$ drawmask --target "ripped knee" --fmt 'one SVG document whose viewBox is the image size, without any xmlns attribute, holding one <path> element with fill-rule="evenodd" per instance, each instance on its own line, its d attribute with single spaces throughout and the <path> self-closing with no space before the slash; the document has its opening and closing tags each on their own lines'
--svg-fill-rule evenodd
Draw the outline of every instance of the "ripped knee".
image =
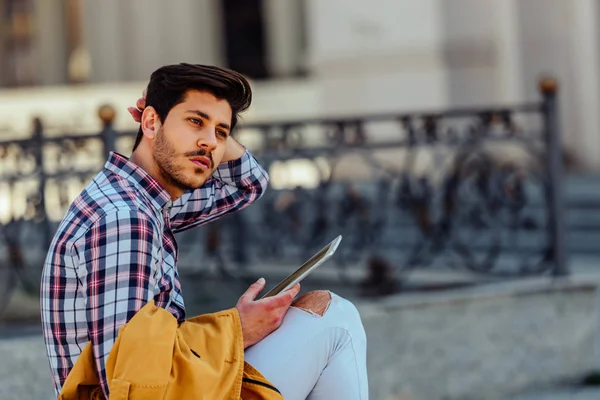
<svg viewBox="0 0 600 400">
<path fill-rule="evenodd" d="M 323 316 L 328 309 L 330 304 L 332 300 L 331 293 L 325 290 L 319 290 L 317 291 L 311 291 L 304 294 L 297 299 L 293 302 L 292 306 L 299 308 L 308 312 L 319 316 Z"/>
</svg>

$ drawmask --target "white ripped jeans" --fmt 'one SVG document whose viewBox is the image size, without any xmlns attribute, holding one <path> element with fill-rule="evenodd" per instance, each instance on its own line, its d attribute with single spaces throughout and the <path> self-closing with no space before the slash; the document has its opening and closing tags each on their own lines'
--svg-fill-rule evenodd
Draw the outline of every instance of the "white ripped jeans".
<svg viewBox="0 0 600 400">
<path fill-rule="evenodd" d="M 368 400 L 368 384 L 366 364 L 366 337 L 358 311 L 352 303 L 331 292 L 331 302 L 323 317 L 298 308 L 291 307 L 285 317 L 279 329 L 245 351 L 245 360 L 259 371 L 278 389 L 286 400 L 333 400 Z"/>
</svg>

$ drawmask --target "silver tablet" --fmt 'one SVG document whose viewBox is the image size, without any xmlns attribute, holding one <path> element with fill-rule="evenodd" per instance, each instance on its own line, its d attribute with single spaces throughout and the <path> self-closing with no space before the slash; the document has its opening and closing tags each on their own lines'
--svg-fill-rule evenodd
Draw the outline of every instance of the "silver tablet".
<svg viewBox="0 0 600 400">
<path fill-rule="evenodd" d="M 263 296 L 261 297 L 264 298 L 276 295 L 281 292 L 289 289 L 309 275 L 312 271 L 329 259 L 333 255 L 342 239 L 342 235 L 339 235 L 331 242 L 313 256 L 295 271 Z"/>
</svg>

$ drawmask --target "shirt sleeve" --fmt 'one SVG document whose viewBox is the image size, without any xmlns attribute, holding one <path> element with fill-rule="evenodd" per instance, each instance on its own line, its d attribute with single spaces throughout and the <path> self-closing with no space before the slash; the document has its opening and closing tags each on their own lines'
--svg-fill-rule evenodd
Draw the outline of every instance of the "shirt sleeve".
<svg viewBox="0 0 600 400">
<path fill-rule="evenodd" d="M 152 299 L 158 273 L 157 241 L 160 236 L 147 215 L 134 210 L 124 210 L 108 214 L 96 222 L 76 244 L 79 253 L 81 277 L 86 293 L 86 310 L 89 338 L 91 342 L 95 364 L 104 395 L 108 398 L 109 394 L 105 368 L 107 358 L 117 337 L 120 328 L 130 320 L 136 312 Z"/>
<path fill-rule="evenodd" d="M 219 165 L 212 177 L 200 188 L 183 194 L 179 199 L 174 202 L 170 212 L 171 226 L 174 232 L 180 232 L 196 226 L 204 224 L 214 219 L 244 208 L 261 197 L 268 186 L 269 176 L 248 150 L 241 158 Z"/>
</svg>

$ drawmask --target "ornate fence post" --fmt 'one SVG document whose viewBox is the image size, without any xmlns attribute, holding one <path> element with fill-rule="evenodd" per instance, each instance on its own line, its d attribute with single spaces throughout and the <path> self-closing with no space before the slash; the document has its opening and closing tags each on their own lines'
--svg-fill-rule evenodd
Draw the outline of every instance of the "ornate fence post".
<svg viewBox="0 0 600 400">
<path fill-rule="evenodd" d="M 115 150 L 116 142 L 116 133 L 113 127 L 113 123 L 116 116 L 116 111 L 112 106 L 108 105 L 102 105 L 98 111 L 98 115 L 101 120 L 103 124 L 101 135 L 102 140 L 103 144 L 103 148 L 104 160 L 108 159 L 110 152 Z"/>
<path fill-rule="evenodd" d="M 36 172 L 38 176 L 38 186 L 39 204 L 35 211 L 35 219 L 42 224 L 40 229 L 43 231 L 43 246 L 45 247 L 49 246 L 53 234 L 51 224 L 47 214 L 46 193 L 47 174 L 44 165 L 44 141 L 45 143 L 43 123 L 40 118 L 37 117 L 33 119 L 32 150 L 36 166 Z"/>
<path fill-rule="evenodd" d="M 43 155 L 44 141 L 43 125 L 41 119 L 36 116 L 33 120 L 32 147 L 32 152 L 35 162 L 35 167 L 38 178 L 39 210 L 36 210 L 36 214 L 40 213 L 35 216 L 45 220 L 47 219 L 46 210 L 46 198 L 45 193 L 47 178 L 44 166 L 44 159 Z"/>
<path fill-rule="evenodd" d="M 568 274 L 566 250 L 564 235 L 564 212 L 565 206 L 563 196 L 563 177 L 562 150 L 560 134 L 559 111 L 557 95 L 558 85 L 554 78 L 542 78 L 539 83 L 539 89 L 543 97 L 542 109 L 544 138 L 547 150 L 546 155 L 546 163 L 549 179 L 546 189 L 546 193 L 548 201 L 548 211 L 549 231 L 552 248 L 553 276 L 563 276 Z"/>
</svg>

